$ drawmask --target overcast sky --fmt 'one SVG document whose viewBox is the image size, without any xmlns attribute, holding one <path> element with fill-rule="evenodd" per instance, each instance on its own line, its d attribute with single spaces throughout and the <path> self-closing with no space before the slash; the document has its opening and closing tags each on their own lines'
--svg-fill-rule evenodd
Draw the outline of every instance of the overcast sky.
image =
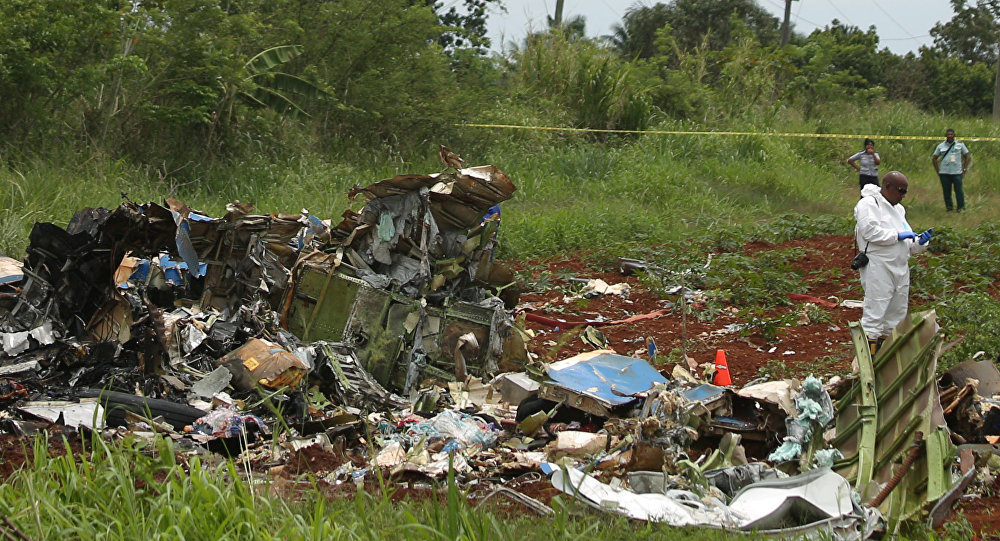
<svg viewBox="0 0 1000 541">
<path fill-rule="evenodd" d="M 933 43 L 928 31 L 938 22 L 950 20 L 953 14 L 949 0 L 797 0 L 792 2 L 791 20 L 794 31 L 806 35 L 816 28 L 827 26 L 834 19 L 866 30 L 874 24 L 880 39 L 879 49 L 887 47 L 895 53 L 917 52 L 920 46 Z M 546 15 L 553 14 L 556 0 L 503 0 L 507 13 L 491 11 L 489 19 L 489 36 L 496 51 L 509 42 L 521 43 L 530 28 L 537 31 L 546 27 Z M 626 10 L 637 3 L 648 6 L 654 5 L 657 0 L 564 0 L 563 18 L 567 19 L 577 15 L 585 16 L 587 35 L 593 37 L 610 34 L 613 26 L 619 24 Z M 783 19 L 784 0 L 757 0 L 757 4 Z"/>
</svg>

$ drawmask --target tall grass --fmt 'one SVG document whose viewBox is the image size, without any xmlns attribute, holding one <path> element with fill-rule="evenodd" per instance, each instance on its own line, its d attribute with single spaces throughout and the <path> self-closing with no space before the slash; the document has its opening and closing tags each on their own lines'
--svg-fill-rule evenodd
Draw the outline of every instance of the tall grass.
<svg viewBox="0 0 1000 541">
<path fill-rule="evenodd" d="M 86 441 L 92 452 L 75 454 L 67 443 L 63 457 L 50 454 L 45 438 L 39 436 L 30 450 L 34 459 L 0 486 L 0 514 L 29 539 L 243 539 L 336 539 L 517 540 L 574 541 L 579 539 L 668 538 L 678 530 L 666 526 L 631 522 L 606 514 L 591 514 L 563 499 L 555 502 L 556 517 L 543 519 L 518 512 L 476 509 L 451 475 L 440 490 L 440 498 L 394 503 L 390 485 L 382 492 L 359 491 L 356 496 L 334 496 L 320 485 L 304 477 L 291 494 L 271 484 L 270 480 L 238 470 L 233 462 L 194 457 L 182 453 L 167 439 L 146 441 L 130 438 L 113 445 L 95 437 Z M 710 530 L 684 529 L 684 537 L 696 540 L 722 540 L 724 534 Z"/>
<path fill-rule="evenodd" d="M 760 131 L 754 136 L 702 135 L 651 135 L 596 141 L 586 135 L 470 127 L 462 129 L 462 140 L 476 141 L 468 149 L 454 148 L 471 165 L 491 163 L 505 171 L 519 188 L 512 200 L 504 204 L 500 256 L 515 259 L 583 249 L 613 250 L 636 241 L 668 241 L 740 224 L 753 225 L 785 213 L 849 218 L 857 196 L 857 174 L 846 165 L 846 157 L 856 151 L 863 135 L 875 135 L 885 171 L 897 169 L 908 175 L 911 189 L 905 201 L 913 227 L 974 227 L 992 218 L 991 210 L 1000 204 L 1000 165 L 993 142 L 975 142 L 974 136 L 998 137 L 1000 128 L 979 119 L 950 119 L 924 113 L 902 104 L 879 104 L 863 107 L 840 106 L 821 120 L 805 120 L 795 110 L 783 110 L 768 118 L 758 117 L 749 125 L 737 121 L 730 129 Z M 349 205 L 345 193 L 354 184 L 366 184 L 401 173 L 441 171 L 436 155 L 436 141 L 426 143 L 426 153 L 408 161 L 377 150 L 341 156 L 300 155 L 277 162 L 260 158 L 219 165 L 187 165 L 174 170 L 96 159 L 36 160 L 0 168 L 0 250 L 17 258 L 22 255 L 32 223 L 37 220 L 66 224 L 75 211 L 88 206 L 116 207 L 123 192 L 138 203 L 173 197 L 212 215 L 222 215 L 229 201 L 253 202 L 260 212 L 296 212 L 305 208 L 319 217 L 336 220 Z M 929 159 L 936 140 L 920 141 L 892 139 L 891 134 L 941 136 L 945 127 L 954 127 L 973 151 L 973 166 L 966 178 L 967 213 L 945 214 L 939 184 Z M 535 122 L 530 109 L 513 105 L 490 113 L 496 122 Z M 858 133 L 857 139 L 780 137 L 771 132 Z M 707 128 L 690 122 L 666 121 L 651 127 L 665 131 L 687 131 Z"/>
<path fill-rule="evenodd" d="M 622 62 L 614 52 L 589 42 L 574 40 L 558 31 L 530 36 L 525 47 L 515 52 L 512 58 L 515 68 L 513 72 L 519 86 L 534 96 L 543 96 L 575 113 L 573 120 L 576 127 L 635 130 L 644 128 L 653 112 L 651 98 L 655 82 L 633 63 Z"/>
</svg>

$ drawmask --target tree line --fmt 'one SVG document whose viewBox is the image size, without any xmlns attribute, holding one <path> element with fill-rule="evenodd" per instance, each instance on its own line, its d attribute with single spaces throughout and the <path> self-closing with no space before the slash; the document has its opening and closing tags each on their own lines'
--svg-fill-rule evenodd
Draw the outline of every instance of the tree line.
<svg viewBox="0 0 1000 541">
<path fill-rule="evenodd" d="M 485 121 L 612 129 L 640 130 L 671 119 L 707 125 L 764 118 L 779 107 L 798 107 L 806 117 L 818 114 L 818 108 L 846 101 L 906 100 L 928 111 L 960 115 L 987 115 L 994 109 L 1000 1 L 951 0 L 956 16 L 931 28 L 934 45 L 902 56 L 880 48 L 876 27 L 862 29 L 836 22 L 780 45 L 780 21 L 751 0 L 680 0 L 630 7 L 610 37 L 587 39 L 584 19 L 562 21 L 492 55 L 487 37 L 489 10 L 503 8 L 502 0 L 280 0 L 8 0 L 0 4 L 0 151 L 7 161 L 34 155 L 101 157 L 144 163 L 200 162 L 256 154 L 286 156 L 304 152 L 325 154 L 375 146 L 405 155 L 430 141 L 454 140 L 462 121 Z"/>
</svg>

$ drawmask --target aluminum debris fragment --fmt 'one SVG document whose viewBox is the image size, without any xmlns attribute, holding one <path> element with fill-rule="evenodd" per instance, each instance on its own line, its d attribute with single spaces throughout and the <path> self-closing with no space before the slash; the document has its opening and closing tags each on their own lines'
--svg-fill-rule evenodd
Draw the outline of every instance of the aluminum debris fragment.
<svg viewBox="0 0 1000 541">
<path fill-rule="evenodd" d="M 225 367 L 219 367 L 191 386 L 191 392 L 200 397 L 209 399 L 221 392 L 229 385 L 233 377 L 232 371 Z"/>
<path fill-rule="evenodd" d="M 916 519 L 932 505 L 950 491 L 955 482 L 952 472 L 955 450 L 940 404 L 934 374 L 941 347 L 935 312 L 911 314 L 895 329 L 874 360 L 870 355 L 866 338 L 859 324 L 851 323 L 851 330 L 859 366 L 859 378 L 848 394 L 838 401 L 836 420 L 837 435 L 833 442 L 845 458 L 835 463 L 834 468 L 852 483 L 864 503 L 871 502 L 896 474 L 896 465 L 909 448 L 916 431 L 923 433 L 921 457 L 879 507 L 890 523 L 890 531 L 894 531 L 903 520 Z"/>
<path fill-rule="evenodd" d="M 611 410 L 638 401 L 635 395 L 650 390 L 655 384 L 665 382 L 665 378 L 644 360 L 619 355 L 609 350 L 596 350 L 550 364 L 546 371 L 550 380 L 541 384 L 539 391 L 540 397 L 555 401 L 564 401 L 569 406 L 605 417 L 611 416 Z"/>
<path fill-rule="evenodd" d="M 18 407 L 18 410 L 53 423 L 60 422 L 66 426 L 76 428 L 81 426 L 92 429 L 100 429 L 104 428 L 105 413 L 100 403 L 93 401 L 71 402 L 50 402 L 30 402 Z"/>
</svg>

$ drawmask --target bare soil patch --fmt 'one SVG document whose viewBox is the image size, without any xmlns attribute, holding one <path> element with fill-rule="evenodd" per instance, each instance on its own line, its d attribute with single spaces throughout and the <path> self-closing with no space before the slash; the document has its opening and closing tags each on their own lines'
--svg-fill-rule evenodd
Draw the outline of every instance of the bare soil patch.
<svg viewBox="0 0 1000 541">
<path fill-rule="evenodd" d="M 654 340 L 661 361 L 672 351 L 683 352 L 700 363 L 713 363 L 718 349 L 724 349 L 734 385 L 742 385 L 758 377 L 761 369 L 783 370 L 787 376 L 802 377 L 812 374 L 823 377 L 849 372 L 853 351 L 847 323 L 860 320 L 861 309 L 816 304 L 831 317 L 825 322 L 811 322 L 800 316 L 799 324 L 780 328 L 776 340 L 768 341 L 762 335 L 731 330 L 747 321 L 737 316 L 737 310 L 724 311 L 706 322 L 674 308 L 660 317 L 624 324 L 600 326 L 599 330 L 607 337 L 611 348 L 621 354 L 647 357 L 647 340 Z M 584 254 L 577 257 L 560 257 L 514 264 L 515 269 L 531 273 L 535 281 L 547 272 L 554 285 L 568 288 L 574 286 L 570 278 L 605 280 L 609 285 L 624 282 L 632 289 L 627 297 L 608 295 L 587 299 L 568 299 L 560 289 L 522 294 L 521 306 L 534 313 L 569 322 L 600 319 L 616 321 L 642 314 L 649 314 L 671 307 L 679 298 L 660 298 L 650 293 L 637 276 L 625 276 L 615 268 L 591 263 L 597 259 Z M 820 274 L 835 266 L 845 267 L 854 253 L 850 237 L 826 235 L 806 240 L 800 239 L 777 245 L 756 242 L 745 247 L 748 253 L 774 249 L 802 248 L 806 255 L 791 264 L 806 277 Z M 529 321 L 526 326 L 537 334 L 530 344 L 531 351 L 545 359 L 559 359 L 594 349 L 578 336 L 583 327 L 555 326 Z M 862 294 L 856 273 L 847 269 L 839 281 L 827 280 L 802 289 L 798 293 L 833 305 L 844 299 L 862 299 Z M 799 299 L 764 313 L 766 319 L 790 312 L 804 313 L 806 300 Z M 673 365 L 664 363 L 656 366 L 668 375 Z M 696 312 L 704 307 L 696 303 L 692 307 Z"/>
</svg>

